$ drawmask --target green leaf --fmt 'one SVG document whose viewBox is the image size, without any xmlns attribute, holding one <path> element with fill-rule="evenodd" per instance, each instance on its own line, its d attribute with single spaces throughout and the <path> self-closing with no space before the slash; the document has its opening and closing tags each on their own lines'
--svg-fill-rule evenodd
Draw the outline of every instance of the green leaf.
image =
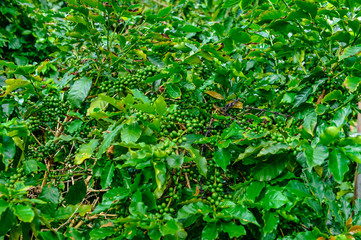
<svg viewBox="0 0 361 240">
<path fill-rule="evenodd" d="M 299 182 L 301 181 L 296 180 L 293 180 L 289 181 L 286 187 L 287 191 L 288 191 L 293 194 L 302 199 L 307 197 L 311 197 L 312 196 L 309 190 L 305 185 L 306 184 Z"/>
<path fill-rule="evenodd" d="M 59 202 L 60 194 L 58 188 L 48 185 L 43 188 L 41 193 L 38 198 L 48 203 L 58 204 Z"/>
<path fill-rule="evenodd" d="M 103 196 L 101 204 L 98 204 L 94 210 L 93 213 L 98 213 L 107 210 L 114 204 L 119 204 L 120 201 L 128 197 L 130 194 L 129 190 L 123 187 L 118 187 L 116 188 L 112 188 L 107 191 Z"/>
<path fill-rule="evenodd" d="M 253 0 L 240 0 L 239 6 L 240 6 L 242 10 L 245 10 L 248 6 L 252 4 L 252 3 L 255 4 L 255 1 Z"/>
<path fill-rule="evenodd" d="M 343 52 L 342 51 L 342 55 L 339 56 L 339 59 L 342 60 L 349 57 L 353 56 L 359 53 L 360 51 L 361 53 L 361 45 L 356 45 L 358 46 L 352 46 L 345 48 Z"/>
<path fill-rule="evenodd" d="M 184 155 L 182 154 L 178 155 L 172 154 L 171 156 L 167 157 L 167 161 L 168 165 L 172 168 L 176 168 L 179 169 L 182 165 L 184 161 Z"/>
<path fill-rule="evenodd" d="M 74 185 L 70 186 L 69 190 L 66 194 L 65 197 L 65 201 L 69 204 L 76 204 L 82 201 L 86 195 L 87 188 L 84 181 L 83 180 L 79 180 L 74 183 Z"/>
<path fill-rule="evenodd" d="M 226 149 L 219 148 L 214 154 L 214 159 L 217 165 L 221 167 L 222 169 L 226 171 L 227 167 L 230 163 L 231 155 L 231 153 Z"/>
<path fill-rule="evenodd" d="M 154 107 L 157 113 L 162 116 L 167 112 L 167 105 L 165 101 L 163 96 L 160 96 L 154 103 Z"/>
<path fill-rule="evenodd" d="M 104 168 L 101 175 L 101 185 L 103 189 L 105 189 L 110 186 L 113 180 L 114 172 L 115 169 L 113 164 L 110 164 Z"/>
<path fill-rule="evenodd" d="M 336 148 L 331 152 L 330 156 L 329 165 L 329 169 L 330 173 L 332 173 L 334 178 L 338 183 L 342 183 L 345 173 L 347 173 L 349 169 L 348 165 L 350 161 L 346 155 L 341 152 L 338 148 Z"/>
<path fill-rule="evenodd" d="M 100 228 L 94 229 L 89 233 L 90 239 L 96 239 L 94 240 L 100 239 L 104 239 L 113 235 L 115 232 L 114 228 L 110 227 L 102 227 Z"/>
<path fill-rule="evenodd" d="M 361 82 L 361 78 L 359 77 L 355 77 L 347 76 L 344 82 L 343 83 L 344 85 L 349 91 L 354 92 L 357 88 L 360 82 Z"/>
<path fill-rule="evenodd" d="M 179 220 L 188 218 L 190 216 L 197 214 L 206 215 L 211 212 L 212 212 L 212 208 L 208 205 L 202 202 L 194 202 L 196 203 L 191 203 L 187 205 L 184 205 L 178 212 L 177 219 L 179 219 Z"/>
<path fill-rule="evenodd" d="M 160 68 L 164 68 L 165 65 L 161 58 L 155 55 L 154 56 L 150 55 L 148 55 L 148 58 L 151 63 L 156 66 Z"/>
<path fill-rule="evenodd" d="M 327 93 L 329 94 L 326 94 L 322 101 L 323 102 L 327 102 L 329 101 L 342 99 L 344 95 L 343 94 L 340 90 L 332 90 L 334 91 Z"/>
<path fill-rule="evenodd" d="M 216 223 L 218 222 L 208 222 L 205 226 L 202 231 L 202 240 L 213 240 L 217 238 L 220 230 L 218 226 L 220 225 Z"/>
<path fill-rule="evenodd" d="M 166 91 L 169 95 L 171 98 L 176 99 L 181 97 L 181 91 L 179 87 L 174 84 L 167 84 L 166 87 Z"/>
<path fill-rule="evenodd" d="M 0 216 L 0 236 L 5 236 L 16 223 L 17 225 L 17 221 L 15 216 L 11 208 L 7 208 L 5 212 L 3 212 Z"/>
<path fill-rule="evenodd" d="M 283 171 L 286 167 L 287 163 L 287 158 L 283 157 L 284 158 L 278 157 L 278 159 L 274 159 L 270 161 L 269 162 L 269 163 L 258 164 L 252 171 L 254 178 L 255 179 L 259 181 L 268 181 L 273 179 L 279 176 Z M 274 158 L 277 158 L 277 154 L 276 157 Z"/>
<path fill-rule="evenodd" d="M 114 140 L 114 139 L 118 134 L 122 128 L 122 125 L 120 125 L 115 128 L 115 124 L 108 129 L 108 130 L 103 133 L 103 141 L 99 147 L 99 149 L 96 155 L 97 158 L 100 158 L 105 151 L 110 147 Z"/>
<path fill-rule="evenodd" d="M 321 144 L 318 144 L 317 146 L 313 148 L 311 145 L 305 145 L 304 154 L 306 158 L 306 162 L 309 168 L 310 171 L 313 167 L 322 165 L 325 160 L 329 155 L 328 148 L 325 146 Z"/>
<path fill-rule="evenodd" d="M 286 195 L 282 193 L 279 189 L 273 188 L 269 188 L 271 189 L 268 189 L 264 196 L 262 200 L 263 207 L 267 210 L 274 208 L 276 209 L 281 207 L 287 203 L 289 201 Z"/>
<path fill-rule="evenodd" d="M 131 89 L 132 92 L 135 99 L 141 99 L 144 103 L 148 103 L 150 104 L 151 102 L 147 96 L 142 92 L 137 89 Z"/>
<path fill-rule="evenodd" d="M 256 199 L 259 195 L 265 186 L 265 184 L 264 182 L 252 181 L 248 187 L 247 186 L 246 193 L 246 198 L 250 200 L 251 202 L 255 202 Z"/>
<path fill-rule="evenodd" d="M 221 211 L 225 216 L 226 217 L 234 218 L 239 220 L 244 224 L 252 223 L 258 225 L 259 227 L 259 225 L 256 219 L 252 213 L 246 207 L 242 205 L 238 205 L 225 209 L 224 209 Z"/>
<path fill-rule="evenodd" d="M 138 123 L 133 123 L 129 124 L 124 124 L 122 129 L 121 132 L 121 136 L 122 142 L 127 143 L 135 143 L 140 137 L 142 133 L 142 130 Z"/>
<path fill-rule="evenodd" d="M 313 132 L 315 127 L 317 123 L 317 115 L 315 111 L 316 110 L 312 110 L 312 112 L 310 112 L 305 116 L 304 120 L 303 129 L 308 133 L 313 136 L 314 134 Z"/>
<path fill-rule="evenodd" d="M 339 110 L 334 113 L 334 116 L 332 120 L 332 123 L 336 125 L 336 127 L 340 127 L 346 123 L 346 120 L 348 116 L 352 113 L 352 110 L 350 104 L 348 104 L 348 105 Z"/>
<path fill-rule="evenodd" d="M 139 189 L 138 189 L 136 193 L 135 192 L 131 198 L 131 203 L 129 207 L 129 212 L 132 214 L 130 215 L 139 216 L 143 216 L 146 214 L 147 208 L 147 207 L 142 200 L 142 195 Z"/>
<path fill-rule="evenodd" d="M 177 222 L 173 219 L 166 221 L 166 224 L 162 225 L 161 224 L 160 231 L 163 236 L 169 235 L 176 236 L 176 239 L 184 239 L 187 235 L 187 234 L 181 226 L 181 224 Z"/>
<path fill-rule="evenodd" d="M 312 88 L 308 87 L 306 88 L 305 88 L 298 93 L 295 97 L 295 102 L 294 107 L 298 107 L 299 106 L 303 103 L 307 101 L 308 98 L 312 92 Z"/>
<path fill-rule="evenodd" d="M 159 198 L 162 196 L 166 186 L 165 184 L 166 180 L 167 169 L 165 164 L 161 162 L 155 162 L 153 163 L 154 167 L 155 178 L 157 186 L 157 187 L 154 193 L 156 198 L 158 199 Z"/>
<path fill-rule="evenodd" d="M 279 19 L 287 15 L 286 14 L 286 13 L 282 11 L 278 10 L 267 10 L 263 12 L 258 16 L 260 17 L 258 17 L 260 21 L 271 20 Z"/>
<path fill-rule="evenodd" d="M 235 28 L 231 30 L 230 34 L 230 38 L 235 42 L 241 44 L 247 43 L 251 42 L 251 38 L 249 34 L 245 32 L 244 31 L 243 29 L 239 28 Z"/>
<path fill-rule="evenodd" d="M 267 211 L 263 213 L 264 226 L 263 229 L 264 234 L 266 233 L 270 233 L 277 228 L 279 221 L 279 216 L 278 214 L 274 212 Z"/>
<path fill-rule="evenodd" d="M 188 25 L 184 25 L 180 30 L 186 32 L 200 32 L 203 30 L 198 27 L 192 25 L 186 24 Z"/>
<path fill-rule="evenodd" d="M 233 7 L 239 4 L 240 2 L 240 0 L 227 0 L 223 3 L 222 8 L 226 8 Z"/>
<path fill-rule="evenodd" d="M 2 159 L 2 160 L 6 167 L 9 166 L 11 160 L 15 157 L 16 151 L 16 146 L 14 141 L 12 138 L 5 135 L 0 135 L 0 157 L 3 156 Z"/>
<path fill-rule="evenodd" d="M 171 10 L 172 10 L 172 6 L 170 4 L 170 6 L 163 8 L 159 11 L 157 17 L 164 17 L 170 14 Z"/>
<path fill-rule="evenodd" d="M 262 148 L 262 150 L 258 153 L 257 157 L 258 157 L 270 154 L 276 154 L 283 151 L 284 150 L 288 150 L 289 148 L 290 147 L 286 144 L 282 143 L 278 143 L 274 144 L 272 143 Z"/>
<path fill-rule="evenodd" d="M 316 4 L 310 1 L 304 1 L 306 0 L 300 1 L 300 0 L 295 2 L 299 8 L 300 8 L 311 15 L 312 18 L 315 18 L 317 14 L 317 11 L 318 9 Z"/>
<path fill-rule="evenodd" d="M 4 95 L 0 95 L 2 97 L 6 96 L 6 95 L 15 90 L 18 88 L 26 86 L 31 83 L 29 81 L 21 79 L 8 79 L 4 82 L 7 84 L 6 90 Z"/>
<path fill-rule="evenodd" d="M 92 85 L 92 78 L 88 77 L 83 77 L 79 79 L 75 81 L 75 82 L 70 88 L 68 95 L 68 100 L 75 106 L 79 108 L 81 107 L 81 104 L 85 99 L 88 95 L 91 87 Z"/>
<path fill-rule="evenodd" d="M 74 159 L 74 163 L 78 165 L 82 164 L 84 161 L 85 160 L 90 158 L 93 154 L 95 150 L 98 145 L 98 140 L 96 139 L 92 139 L 89 143 L 83 144 L 80 146 L 78 151 Z"/>
<path fill-rule="evenodd" d="M 243 235 L 246 235 L 246 231 L 244 227 L 242 225 L 238 225 L 235 223 L 231 221 L 229 222 L 222 222 L 222 230 L 223 232 L 228 233 L 230 239 L 237 238 L 238 238 Z"/>
<path fill-rule="evenodd" d="M 187 151 L 188 150 L 191 155 L 191 157 L 190 159 L 194 161 L 197 165 L 198 170 L 202 176 L 203 175 L 205 178 L 207 175 L 207 162 L 205 157 L 201 156 L 199 151 L 198 149 L 194 149 L 191 145 L 186 144 L 184 147 Z"/>
<path fill-rule="evenodd" d="M 0 217 L 2 213 L 6 211 L 6 210 L 9 206 L 9 203 L 3 199 L 0 199 Z"/>
<path fill-rule="evenodd" d="M 35 214 L 31 206 L 27 205 L 24 205 L 18 204 L 14 206 L 14 210 L 15 214 L 21 221 L 26 222 L 32 222 L 35 216 Z"/>
</svg>

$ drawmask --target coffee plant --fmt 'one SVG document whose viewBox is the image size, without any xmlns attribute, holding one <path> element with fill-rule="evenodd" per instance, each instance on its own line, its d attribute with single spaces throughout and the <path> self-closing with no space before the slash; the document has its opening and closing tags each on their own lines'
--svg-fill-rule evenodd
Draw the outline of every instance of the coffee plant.
<svg viewBox="0 0 361 240">
<path fill-rule="evenodd" d="M 359 114 L 361 71 L 361 0 L 224 0 L 174 0 L 170 1 L 92 0 L 41 1 L 37 0 L 5 0 L 0 4 L 0 239 L 203 239 L 280 239 L 361 239 L 361 144 Z"/>
</svg>

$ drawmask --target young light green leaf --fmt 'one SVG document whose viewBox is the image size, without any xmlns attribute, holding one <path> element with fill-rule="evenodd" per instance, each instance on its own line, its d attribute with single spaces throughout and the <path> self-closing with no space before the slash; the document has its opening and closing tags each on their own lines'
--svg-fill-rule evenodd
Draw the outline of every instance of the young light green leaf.
<svg viewBox="0 0 361 240">
<path fill-rule="evenodd" d="M 349 76 L 347 76 L 344 82 L 343 83 L 343 84 L 349 91 L 354 92 L 357 88 L 360 82 L 361 82 L 361 78 L 356 76 L 355 77 Z"/>
<path fill-rule="evenodd" d="M 84 160 L 88 159 L 92 156 L 98 145 L 98 140 L 96 139 L 92 139 L 89 143 L 85 143 L 83 144 L 79 147 L 79 151 L 76 154 L 74 159 L 74 163 L 78 165 L 82 164 L 84 161 Z"/>
<path fill-rule="evenodd" d="M 142 130 L 138 123 L 131 123 L 129 124 L 124 124 L 122 129 L 121 132 L 121 138 L 124 143 L 135 143 L 140 137 L 142 133 Z"/>
<path fill-rule="evenodd" d="M 230 164 L 231 155 L 229 151 L 226 149 L 219 148 L 214 154 L 214 159 L 217 165 L 219 166 L 226 171 L 227 166 Z"/>
<path fill-rule="evenodd" d="M 157 113 L 162 116 L 166 113 L 167 109 L 167 105 L 163 96 L 160 96 L 154 103 L 154 107 Z"/>
</svg>

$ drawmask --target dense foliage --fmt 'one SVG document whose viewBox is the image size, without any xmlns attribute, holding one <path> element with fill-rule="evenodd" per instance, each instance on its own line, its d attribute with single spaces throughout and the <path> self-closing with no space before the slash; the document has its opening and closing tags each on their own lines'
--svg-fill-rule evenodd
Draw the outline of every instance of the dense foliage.
<svg viewBox="0 0 361 240">
<path fill-rule="evenodd" d="M 0 3 L 0 239 L 292 239 L 361 239 L 361 201 L 353 198 L 356 164 L 361 162 L 361 137 L 356 135 L 354 125 L 357 116 L 361 77 L 361 50 L 360 1 L 262 0 L 182 1 L 74 0 L 65 1 L 7 0 Z"/>
</svg>

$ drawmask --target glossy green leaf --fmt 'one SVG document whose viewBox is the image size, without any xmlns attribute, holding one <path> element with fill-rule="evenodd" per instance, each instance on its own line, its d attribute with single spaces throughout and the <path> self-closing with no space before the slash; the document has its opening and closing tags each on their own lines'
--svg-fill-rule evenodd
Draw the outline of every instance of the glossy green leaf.
<svg viewBox="0 0 361 240">
<path fill-rule="evenodd" d="M 14 206 L 14 210 L 15 214 L 21 221 L 26 222 L 32 222 L 35 216 L 35 214 L 31 206 L 27 205 L 24 205 L 18 204 Z"/>
<path fill-rule="evenodd" d="M 9 207 L 9 203 L 3 199 L 0 199 L 0 217 L 1 215 L 4 211 L 7 211 L 5 210 Z"/>
<path fill-rule="evenodd" d="M 282 158 L 280 156 L 277 160 L 275 159 L 271 162 L 267 163 L 259 164 L 254 168 L 252 170 L 254 178 L 255 179 L 259 181 L 268 181 L 273 179 L 280 175 L 284 170 L 286 167 L 287 163 L 286 158 Z"/>
<path fill-rule="evenodd" d="M 327 147 L 321 144 L 320 144 L 313 148 L 312 146 L 308 145 L 305 146 L 304 155 L 305 155 L 307 164 L 309 168 L 310 171 L 313 167 L 322 165 L 329 155 L 329 153 Z"/>
<path fill-rule="evenodd" d="M 88 77 L 83 77 L 79 79 L 75 81 L 75 82 L 70 88 L 68 96 L 68 100 L 75 106 L 79 108 L 81 107 L 81 105 L 85 99 L 88 95 L 91 87 L 92 85 L 92 78 Z"/>
<path fill-rule="evenodd" d="M 162 116 L 166 113 L 167 109 L 167 105 L 165 101 L 163 96 L 161 96 L 154 102 L 154 106 L 157 113 Z"/>
<path fill-rule="evenodd" d="M 238 238 L 242 236 L 242 235 L 246 235 L 246 231 L 244 227 L 242 225 L 238 225 L 235 223 L 231 221 L 229 222 L 222 222 L 222 231 L 229 234 L 227 235 L 231 238 Z"/>
<path fill-rule="evenodd" d="M 122 128 L 122 125 L 117 126 L 113 125 L 108 129 L 108 130 L 103 133 L 103 139 L 104 139 L 99 147 L 98 151 L 96 155 L 97 158 L 100 158 L 105 151 L 111 146 L 114 140 L 114 139 L 119 133 Z"/>
<path fill-rule="evenodd" d="M 59 202 L 60 195 L 59 190 L 58 188 L 48 185 L 43 188 L 41 193 L 38 198 L 48 203 L 58 204 Z"/>
<path fill-rule="evenodd" d="M 184 161 L 184 157 L 183 154 L 179 155 L 178 155 L 173 154 L 168 157 L 167 156 L 167 161 L 168 165 L 172 168 L 176 168 L 179 169 L 182 165 Z"/>
<path fill-rule="evenodd" d="M 317 14 L 317 4 L 311 1 L 305 1 L 297 0 L 295 2 L 299 8 L 300 8 L 311 15 L 312 18 L 315 18 Z"/>
<path fill-rule="evenodd" d="M 142 134 L 142 130 L 138 123 L 132 123 L 128 125 L 128 124 L 123 125 L 123 127 L 121 131 L 121 138 L 124 143 L 135 143 L 139 139 Z"/>
<path fill-rule="evenodd" d="M 342 183 L 345 173 L 347 173 L 349 169 L 348 165 L 350 161 L 347 156 L 343 154 L 340 150 L 336 148 L 336 149 L 333 150 L 330 155 L 329 165 L 329 169 L 330 173 L 332 173 L 334 178 L 338 183 Z"/>
<path fill-rule="evenodd" d="M 315 127 L 317 123 L 317 115 L 315 111 L 313 111 L 311 112 L 305 116 L 303 127 L 306 132 L 313 136 L 314 135 L 313 132 Z"/>
<path fill-rule="evenodd" d="M 100 228 L 94 229 L 88 234 L 90 235 L 90 239 L 104 239 L 113 235 L 115 232 L 114 228 L 110 227 L 104 227 Z"/>
<path fill-rule="evenodd" d="M 226 170 L 227 166 L 230 164 L 231 156 L 230 152 L 226 149 L 219 148 L 214 154 L 214 159 L 217 165 L 221 167 L 222 169 Z"/>
<path fill-rule="evenodd" d="M 215 222 L 210 222 L 206 224 L 202 231 L 202 240 L 213 240 L 217 238 L 220 230 L 220 225 Z"/>
<path fill-rule="evenodd" d="M 104 167 L 104 168 L 101 175 L 101 185 L 103 189 L 105 189 L 110 186 L 113 180 L 114 172 L 115 169 L 113 164 L 109 164 L 108 166 Z"/>
<path fill-rule="evenodd" d="M 3 212 L 0 216 L 0 236 L 2 236 L 6 235 L 9 231 L 17 222 L 16 218 L 12 209 L 9 208 Z"/>
<path fill-rule="evenodd" d="M 277 228 L 279 221 L 280 221 L 279 216 L 278 214 L 274 212 L 267 211 L 263 213 L 264 226 L 263 231 L 265 233 L 269 233 L 273 231 Z"/>
<path fill-rule="evenodd" d="M 230 33 L 230 38 L 237 43 L 243 44 L 245 43 L 249 43 L 251 40 L 251 38 L 249 34 L 245 32 L 243 31 L 245 30 L 238 28 L 234 28 L 236 29 L 232 29 L 232 31 Z"/>
<path fill-rule="evenodd" d="M 225 217 L 229 216 L 231 218 L 239 219 L 242 224 L 247 224 L 252 223 L 258 225 L 259 225 L 256 219 L 252 213 L 246 207 L 242 205 L 238 205 L 222 210 L 222 212 L 225 216 Z"/>
<path fill-rule="evenodd" d="M 166 91 L 170 96 L 171 97 L 175 99 L 181 97 L 181 91 L 179 87 L 174 84 L 167 84 L 166 89 Z"/>
<path fill-rule="evenodd" d="M 206 215 L 212 211 L 212 208 L 208 205 L 202 202 L 194 202 L 196 203 L 191 203 L 183 206 L 178 212 L 177 217 L 177 219 L 185 219 L 189 217 L 190 216 L 197 214 Z"/>
<path fill-rule="evenodd" d="M 272 188 L 268 190 L 267 191 L 263 199 L 262 198 L 263 207 L 267 210 L 274 208 L 275 209 L 279 208 L 286 204 L 289 200 L 288 200 L 287 196 L 277 189 Z"/>
</svg>

